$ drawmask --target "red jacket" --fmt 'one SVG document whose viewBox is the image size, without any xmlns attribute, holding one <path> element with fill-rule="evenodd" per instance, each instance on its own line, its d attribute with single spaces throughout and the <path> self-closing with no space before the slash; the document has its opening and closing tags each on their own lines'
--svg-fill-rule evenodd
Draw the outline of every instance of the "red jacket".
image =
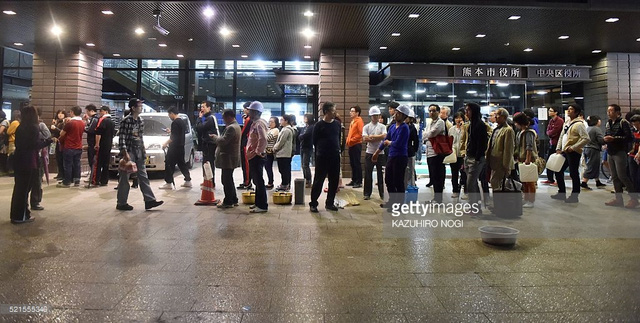
<svg viewBox="0 0 640 323">
<path fill-rule="evenodd" d="M 564 124 L 564 120 L 557 116 L 551 119 L 550 118 L 546 131 L 546 133 L 550 140 L 551 145 L 557 145 L 562 128 Z"/>
</svg>

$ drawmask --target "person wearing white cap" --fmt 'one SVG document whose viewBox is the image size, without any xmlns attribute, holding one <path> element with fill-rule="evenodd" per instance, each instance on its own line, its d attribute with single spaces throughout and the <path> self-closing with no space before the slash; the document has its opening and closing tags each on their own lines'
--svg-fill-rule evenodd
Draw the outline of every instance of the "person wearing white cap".
<svg viewBox="0 0 640 323">
<path fill-rule="evenodd" d="M 385 169 L 385 182 L 390 196 L 387 204 L 381 204 L 381 206 L 390 209 L 396 204 L 403 203 L 406 188 L 404 178 L 405 170 L 407 166 L 408 141 L 410 132 L 409 127 L 404 121 L 409 114 L 411 109 L 405 105 L 401 105 L 396 110 L 394 116 L 394 123 L 390 126 L 387 135 L 372 157 L 373 163 L 377 162 L 379 156 L 385 147 L 389 147 L 388 159 Z"/>
<path fill-rule="evenodd" d="M 407 167 L 405 173 L 405 186 L 410 185 L 416 187 L 415 176 L 415 168 L 416 154 L 420 145 L 417 130 L 414 124 L 415 120 L 415 112 L 411 108 L 410 114 L 405 121 L 409 127 L 410 133 L 408 140 L 408 160 Z"/>
<path fill-rule="evenodd" d="M 380 145 L 382 141 L 386 136 L 387 132 L 385 125 L 379 122 L 379 118 L 381 114 L 379 107 L 371 107 L 369 110 L 369 115 L 371 119 L 370 123 L 364 126 L 362 136 L 363 140 L 366 144 L 365 167 L 364 176 L 364 199 L 369 200 L 372 193 L 372 179 L 374 165 L 376 167 L 378 188 L 379 194 L 381 199 L 384 200 L 384 195 L 383 172 L 382 166 L 387 162 L 383 150 L 378 158 L 377 162 L 372 162 L 372 156 Z"/>
<path fill-rule="evenodd" d="M 265 120 L 260 118 L 264 109 L 262 103 L 258 101 L 254 101 L 248 106 L 249 116 L 253 122 L 249 131 L 246 149 L 246 157 L 249 162 L 249 167 L 250 177 L 253 181 L 255 185 L 255 207 L 249 212 L 254 213 L 266 213 L 268 210 L 268 205 L 265 185 L 263 175 L 263 170 L 266 156 L 267 136 L 267 125 Z"/>
</svg>

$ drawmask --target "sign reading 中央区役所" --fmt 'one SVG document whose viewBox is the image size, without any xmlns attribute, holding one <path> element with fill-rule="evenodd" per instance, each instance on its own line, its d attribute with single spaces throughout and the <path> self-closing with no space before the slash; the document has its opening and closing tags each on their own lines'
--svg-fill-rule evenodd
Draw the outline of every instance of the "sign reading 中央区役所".
<svg viewBox="0 0 640 323">
<path fill-rule="evenodd" d="M 589 66 L 551 66 L 505 65 L 454 65 L 454 77 L 474 79 L 511 80 L 590 80 Z"/>
</svg>

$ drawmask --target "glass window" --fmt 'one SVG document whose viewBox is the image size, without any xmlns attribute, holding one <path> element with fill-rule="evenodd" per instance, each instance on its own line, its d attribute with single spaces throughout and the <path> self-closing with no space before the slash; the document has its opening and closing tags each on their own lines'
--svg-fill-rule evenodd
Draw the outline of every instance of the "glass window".
<svg viewBox="0 0 640 323">
<path fill-rule="evenodd" d="M 257 71 L 253 72 L 238 72 L 237 81 L 237 101 L 244 101 L 243 97 L 254 101 L 256 100 L 266 102 L 274 100 L 280 101 L 282 93 L 280 86 L 275 83 L 275 72 Z"/>
<path fill-rule="evenodd" d="M 271 70 L 275 68 L 282 68 L 282 61 L 273 61 L 253 60 L 248 61 L 237 61 L 237 70 Z"/>
<path fill-rule="evenodd" d="M 524 109 L 525 95 L 525 84 L 512 84 L 501 82 L 499 83 L 489 84 L 489 93 L 488 104 L 492 105 L 496 108 L 501 107 L 507 109 L 511 115 Z"/>
<path fill-rule="evenodd" d="M 18 110 L 23 103 L 29 101 L 32 84 L 32 74 L 33 56 L 30 54 L 6 48 L 4 52 L 5 54 L 3 64 L 7 68 L 3 69 L 2 76 L 3 87 L 2 96 L 2 109 L 10 119 L 12 110 Z"/>
<path fill-rule="evenodd" d="M 106 68 L 137 68 L 138 66 L 138 60 L 136 59 L 109 59 L 107 58 L 103 60 L 103 67 Z"/>
<path fill-rule="evenodd" d="M 317 70 L 317 66 L 316 62 L 312 61 L 286 61 L 285 64 L 285 70 L 304 71 L 312 71 Z"/>
<path fill-rule="evenodd" d="M 179 111 L 184 111 L 183 102 L 184 99 L 182 86 L 183 87 L 182 80 L 186 72 L 177 70 L 173 71 L 142 71 L 142 96 L 147 102 L 147 104 L 157 111 L 165 111 L 172 106 L 178 107 Z"/>
<path fill-rule="evenodd" d="M 379 65 L 378 62 L 369 62 L 368 66 L 368 70 L 371 72 L 377 72 L 378 70 Z"/>
<path fill-rule="evenodd" d="M 9 48 L 5 48 L 3 66 L 13 68 L 31 68 L 33 65 L 33 54 L 26 53 Z"/>
<path fill-rule="evenodd" d="M 142 61 L 142 68 L 159 69 L 178 69 L 179 67 L 179 60 L 163 60 L 159 59 L 157 60 L 149 59 L 145 59 L 143 60 Z"/>
<path fill-rule="evenodd" d="M 192 66 L 196 69 L 216 69 L 233 70 L 234 68 L 234 61 L 232 60 L 196 60 L 194 65 Z"/>
</svg>

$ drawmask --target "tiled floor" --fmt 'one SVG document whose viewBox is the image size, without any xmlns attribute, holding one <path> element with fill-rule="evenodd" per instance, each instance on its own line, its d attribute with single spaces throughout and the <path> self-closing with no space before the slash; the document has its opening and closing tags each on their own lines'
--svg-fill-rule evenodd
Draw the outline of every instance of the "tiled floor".
<svg viewBox="0 0 640 323">
<path fill-rule="evenodd" d="M 152 180 L 155 193 L 166 204 L 152 211 L 144 211 L 140 192 L 132 189 L 130 202 L 136 209 L 128 213 L 115 210 L 115 184 L 95 189 L 45 187 L 43 211 L 35 211 L 36 222 L 19 226 L 10 224 L 8 214 L 13 178 L 0 178 L 0 208 L 3 220 L 0 225 L 0 304 L 48 305 L 53 309 L 44 315 L 0 315 L 2 322 L 45 321 L 76 322 L 224 322 L 462 322 L 586 322 L 591 321 L 640 322 L 640 210 L 603 207 L 603 202 L 613 196 L 606 189 L 582 193 L 579 205 L 568 205 L 548 198 L 556 189 L 539 186 L 536 207 L 517 220 L 499 220 L 487 215 L 479 218 L 462 217 L 465 227 L 454 230 L 439 230 L 421 238 L 389 239 L 383 234 L 380 201 L 376 199 L 332 213 L 321 209 L 319 214 L 310 214 L 306 205 L 270 206 L 269 214 L 249 215 L 247 206 L 226 210 L 192 205 L 201 196 L 198 188 L 163 191 L 157 189 L 163 180 Z M 505 224 L 522 230 L 515 249 L 491 248 L 480 241 L 477 227 L 487 224 Z M 420 179 L 421 202 L 431 197 Z M 338 196 L 351 192 L 360 197 L 362 191 L 345 189 Z M 217 180 L 216 196 L 221 198 L 222 188 Z"/>
</svg>

